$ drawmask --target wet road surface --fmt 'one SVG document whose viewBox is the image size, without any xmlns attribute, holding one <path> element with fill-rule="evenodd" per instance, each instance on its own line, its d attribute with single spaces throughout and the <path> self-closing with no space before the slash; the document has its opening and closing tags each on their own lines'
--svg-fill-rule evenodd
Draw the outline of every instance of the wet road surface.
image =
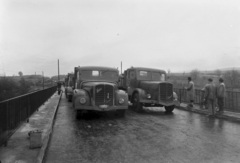
<svg viewBox="0 0 240 163">
<path fill-rule="evenodd" d="M 177 163 L 181 162 L 188 163 L 225 163 L 232 162 L 236 163 L 240 162 L 240 124 L 219 119 L 209 118 L 204 115 L 194 113 L 181 110 L 174 110 L 173 114 L 165 114 L 163 108 L 158 108 L 157 111 L 147 111 L 143 113 L 137 113 L 130 109 L 126 113 L 124 118 L 118 117 L 112 112 L 105 114 L 86 114 L 83 119 L 76 119 L 72 104 L 63 97 L 61 101 L 54 126 L 54 129 L 46 156 L 45 162 L 50 163 L 103 163 L 157 163 L 161 162 L 166 163 Z"/>
</svg>

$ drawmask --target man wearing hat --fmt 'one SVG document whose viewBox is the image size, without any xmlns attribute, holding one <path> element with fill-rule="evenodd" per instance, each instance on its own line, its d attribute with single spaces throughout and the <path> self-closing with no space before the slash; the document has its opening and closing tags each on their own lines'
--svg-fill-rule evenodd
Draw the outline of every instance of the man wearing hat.
<svg viewBox="0 0 240 163">
<path fill-rule="evenodd" d="M 219 109 L 218 114 L 223 114 L 224 110 L 224 102 L 226 91 L 225 84 L 223 83 L 224 81 L 221 77 L 219 80 L 219 86 L 217 88 L 217 101 Z"/>
<path fill-rule="evenodd" d="M 209 115 L 207 116 L 215 116 L 215 107 L 216 93 L 216 89 L 215 84 L 212 83 L 213 80 L 210 77 L 208 80 L 208 83 L 205 88 L 204 100 L 207 102 L 208 109 L 209 111 Z"/>
</svg>

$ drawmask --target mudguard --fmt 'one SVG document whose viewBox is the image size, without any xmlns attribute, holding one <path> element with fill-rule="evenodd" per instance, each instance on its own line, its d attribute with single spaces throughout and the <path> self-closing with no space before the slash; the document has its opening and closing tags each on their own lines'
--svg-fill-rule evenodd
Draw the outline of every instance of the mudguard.
<svg viewBox="0 0 240 163">
<path fill-rule="evenodd" d="M 80 104 L 80 101 L 79 101 L 81 97 L 87 98 L 86 99 L 86 103 L 83 105 L 90 105 L 91 102 L 90 99 L 89 95 L 87 91 L 82 89 L 75 89 L 73 92 L 73 100 L 74 106 L 78 106 L 83 104 Z"/>
<path fill-rule="evenodd" d="M 128 105 L 128 95 L 125 91 L 121 90 L 116 90 L 115 92 L 116 96 L 115 103 L 117 105 Z M 122 98 L 124 99 L 124 103 L 123 104 L 119 104 L 119 99 Z"/>
<path fill-rule="evenodd" d="M 147 94 L 146 91 L 140 88 L 135 88 L 137 89 L 134 89 L 132 96 L 132 98 L 134 94 L 137 93 L 139 94 L 139 97 L 140 99 L 139 98 L 140 102 L 142 99 L 146 99 Z"/>
</svg>

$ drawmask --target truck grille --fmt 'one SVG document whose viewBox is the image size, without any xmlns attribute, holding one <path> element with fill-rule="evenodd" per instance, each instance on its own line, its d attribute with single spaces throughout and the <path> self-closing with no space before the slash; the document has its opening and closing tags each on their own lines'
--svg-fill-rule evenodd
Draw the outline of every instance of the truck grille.
<svg viewBox="0 0 240 163">
<path fill-rule="evenodd" d="M 103 105 L 107 105 L 112 106 L 113 104 L 113 90 L 114 90 L 112 85 L 108 85 L 100 84 L 102 85 L 97 85 L 95 88 L 95 104 L 96 106 Z"/>
<path fill-rule="evenodd" d="M 171 100 L 172 102 L 173 98 L 173 85 L 170 83 L 160 83 L 160 100 L 169 101 Z"/>
</svg>

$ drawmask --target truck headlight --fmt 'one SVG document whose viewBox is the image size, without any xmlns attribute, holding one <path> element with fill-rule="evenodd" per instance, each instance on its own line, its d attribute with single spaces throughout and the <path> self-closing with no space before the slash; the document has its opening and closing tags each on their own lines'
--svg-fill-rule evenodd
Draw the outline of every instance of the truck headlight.
<svg viewBox="0 0 240 163">
<path fill-rule="evenodd" d="M 119 99 L 119 104 L 123 104 L 124 103 L 124 99 L 122 98 Z"/>
<path fill-rule="evenodd" d="M 80 102 L 81 104 L 85 104 L 86 102 L 86 98 L 82 97 L 81 99 L 80 97 Z"/>
</svg>

